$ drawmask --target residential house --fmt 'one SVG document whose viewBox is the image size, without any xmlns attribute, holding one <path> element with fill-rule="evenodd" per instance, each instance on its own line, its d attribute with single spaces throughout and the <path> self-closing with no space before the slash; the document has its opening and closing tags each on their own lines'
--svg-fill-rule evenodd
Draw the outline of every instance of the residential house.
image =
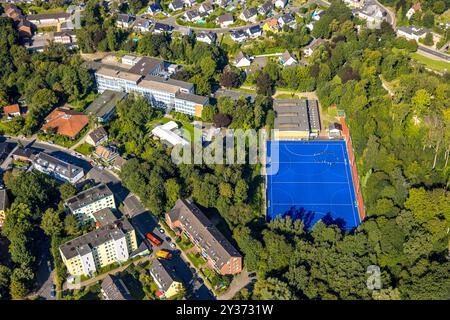
<svg viewBox="0 0 450 320">
<path fill-rule="evenodd" d="M 71 20 L 71 14 L 66 12 L 61 12 L 57 13 L 37 14 L 27 15 L 27 20 L 31 23 L 37 26 L 56 26 L 65 22 L 67 22 Z"/>
<path fill-rule="evenodd" d="M 31 23 L 26 19 L 22 19 L 17 23 L 17 27 L 20 39 L 21 38 L 31 38 L 33 34 L 32 29 Z"/>
<path fill-rule="evenodd" d="M 99 184 L 72 197 L 66 200 L 64 205 L 67 211 L 75 217 L 80 224 L 84 224 L 92 222 L 96 222 L 93 214 L 105 208 L 116 209 L 116 206 L 113 193 L 106 184 Z"/>
<path fill-rule="evenodd" d="M 273 18 L 266 21 L 263 26 L 263 30 L 267 32 L 279 33 L 280 29 L 278 22 L 276 18 Z"/>
<path fill-rule="evenodd" d="M 212 4 L 208 2 L 205 2 L 201 4 L 198 10 L 199 10 L 199 12 L 208 14 L 208 15 L 212 13 L 214 10 L 214 8 Z"/>
<path fill-rule="evenodd" d="M 269 14 L 273 9 L 273 4 L 271 0 L 268 0 L 262 5 L 258 8 L 258 12 L 260 15 L 265 16 Z"/>
<path fill-rule="evenodd" d="M 146 11 L 146 14 L 148 14 L 152 16 L 162 12 L 163 11 L 161 6 L 160 3 L 154 3 L 150 4 Z"/>
<path fill-rule="evenodd" d="M 156 33 L 165 33 L 169 34 L 173 32 L 173 27 L 169 25 L 157 22 L 156 22 L 153 30 L 155 34 Z"/>
<path fill-rule="evenodd" d="M 192 22 L 194 23 L 202 19 L 202 18 L 199 11 L 196 9 L 195 9 L 185 12 L 183 16 L 186 21 Z"/>
<path fill-rule="evenodd" d="M 42 131 L 47 132 L 53 132 L 57 134 L 73 139 L 77 137 L 80 132 L 87 126 L 89 122 L 89 118 L 85 114 L 70 109 L 62 108 L 56 108 L 45 118 L 45 122 L 41 129 Z"/>
<path fill-rule="evenodd" d="M 409 21 L 415 13 L 423 11 L 422 10 L 421 5 L 420 3 L 416 3 L 407 11 L 406 16 Z"/>
<path fill-rule="evenodd" d="M 85 111 L 86 114 L 94 117 L 98 122 L 103 123 L 108 122 L 116 111 L 117 104 L 124 99 L 128 94 L 124 92 L 120 92 L 109 90 L 105 90 L 91 103 Z"/>
<path fill-rule="evenodd" d="M 217 22 L 220 26 L 221 28 L 225 28 L 233 24 L 234 22 L 234 16 L 228 13 L 222 15 L 217 18 Z"/>
<path fill-rule="evenodd" d="M 126 162 L 126 159 L 122 158 L 121 156 L 117 156 L 114 161 L 113 164 L 113 168 L 118 171 L 122 171 L 121 170 L 123 166 Z"/>
<path fill-rule="evenodd" d="M 114 263 L 123 263 L 135 256 L 134 252 L 138 249 L 135 229 L 126 218 L 122 218 L 102 227 L 62 244 L 59 249 L 62 259 L 70 275 L 75 276 L 87 276 L 91 275 L 100 269 Z"/>
<path fill-rule="evenodd" d="M 104 127 L 99 127 L 88 134 L 85 140 L 85 142 L 93 146 L 97 146 L 104 143 L 108 140 L 108 135 Z"/>
<path fill-rule="evenodd" d="M 367 21 L 367 27 L 370 28 L 379 28 L 382 22 L 386 20 L 387 18 L 387 11 L 382 8 L 376 4 L 372 4 L 368 5 L 365 5 L 363 8 L 359 9 L 355 9 L 353 10 L 353 14 L 358 17 Z"/>
<path fill-rule="evenodd" d="M 251 65 L 251 61 L 241 50 L 236 56 L 234 60 L 235 62 L 235 66 L 238 67 L 247 67 Z"/>
<path fill-rule="evenodd" d="M 280 27 L 282 28 L 286 25 L 291 28 L 295 29 L 296 27 L 296 21 L 294 17 L 289 13 L 287 13 L 283 15 L 277 20 Z"/>
<path fill-rule="evenodd" d="M 223 235 L 195 204 L 187 200 L 179 199 L 170 212 L 166 213 L 165 217 L 167 225 L 178 235 L 184 234 L 194 245 L 194 249 L 202 255 L 207 261 L 207 265 L 221 275 L 231 275 L 240 273 L 242 270 L 242 256 L 237 250 Z"/>
<path fill-rule="evenodd" d="M 41 172 L 49 175 L 59 180 L 66 181 L 74 184 L 81 180 L 84 176 L 84 172 L 82 168 L 59 159 L 44 152 L 41 152 L 34 156 L 32 160 L 33 164 L 33 168 Z"/>
<path fill-rule="evenodd" d="M 4 14 L 8 17 L 15 21 L 15 22 L 19 22 L 21 20 L 25 19 L 25 18 L 21 10 L 16 6 L 12 4 L 3 4 L 4 10 Z"/>
<path fill-rule="evenodd" d="M 286 7 L 288 1 L 286 0 L 276 0 L 274 4 L 276 8 L 282 9 Z"/>
<path fill-rule="evenodd" d="M 1 162 L 6 159 L 13 150 L 14 148 L 14 144 L 9 142 L 0 142 L 0 162 Z"/>
<path fill-rule="evenodd" d="M 77 40 L 76 33 L 72 30 L 63 30 L 65 31 L 55 32 L 53 34 L 53 42 L 61 44 L 72 44 L 74 48 L 76 45 Z"/>
<path fill-rule="evenodd" d="M 147 19 L 142 17 L 138 17 L 135 22 L 133 28 L 133 30 L 137 31 L 141 33 L 145 33 L 150 31 L 152 23 L 150 19 Z"/>
<path fill-rule="evenodd" d="M 116 23 L 117 27 L 124 29 L 126 29 L 130 28 L 135 19 L 135 18 L 133 15 L 129 14 L 118 14 Z"/>
<path fill-rule="evenodd" d="M 32 161 L 32 159 L 36 152 L 34 149 L 18 147 L 12 154 L 12 159 L 15 161 L 27 163 Z"/>
<path fill-rule="evenodd" d="M 225 8 L 227 6 L 231 3 L 231 0 L 213 0 L 214 4 L 218 5 L 217 6 Z"/>
<path fill-rule="evenodd" d="M 311 15 L 312 19 L 316 21 L 319 21 L 326 13 L 326 11 L 322 10 L 315 10 Z"/>
<path fill-rule="evenodd" d="M 4 118 L 5 116 L 7 120 L 11 120 L 12 118 L 17 117 L 22 115 L 20 105 L 18 104 L 12 104 L 14 105 L 10 105 L 3 107 L 3 112 Z"/>
<path fill-rule="evenodd" d="M 213 44 L 216 43 L 217 38 L 217 34 L 212 32 L 197 32 L 196 35 L 196 40 L 202 42 L 209 44 Z"/>
<path fill-rule="evenodd" d="M 169 10 L 174 11 L 182 10 L 184 7 L 184 2 L 181 0 L 176 0 L 172 2 L 168 5 Z"/>
<path fill-rule="evenodd" d="M 354 8 L 360 8 L 364 6 L 366 1 L 367 0 L 344 0 L 344 1 L 349 7 Z"/>
<path fill-rule="evenodd" d="M 196 4 L 196 0 L 183 0 L 185 6 L 190 7 L 191 7 Z"/>
<path fill-rule="evenodd" d="M 158 287 L 158 292 L 155 294 L 160 298 L 164 298 L 169 299 L 175 296 L 183 290 L 183 285 L 180 279 L 169 265 L 168 261 L 161 261 L 158 259 L 154 259 L 151 267 L 149 271 L 153 279 Z"/>
<path fill-rule="evenodd" d="M 303 51 L 306 57 L 307 57 L 311 56 L 315 49 L 325 42 L 322 38 L 317 38 L 319 39 L 314 39 L 310 44 L 303 49 Z"/>
<path fill-rule="evenodd" d="M 1 189 L 0 192 L 0 229 L 2 228 L 5 220 L 6 215 L 5 214 L 6 210 L 10 207 L 10 203 L 8 195 L 6 189 Z"/>
<path fill-rule="evenodd" d="M 287 50 L 280 56 L 279 60 L 283 67 L 288 67 L 299 64 L 298 63 L 298 62 L 292 54 Z"/>
<path fill-rule="evenodd" d="M 128 289 L 124 283 L 119 277 L 108 274 L 102 282 L 101 287 L 101 292 L 104 300 L 134 300 L 130 293 Z"/>
<path fill-rule="evenodd" d="M 258 25 L 256 25 L 251 27 L 246 30 L 247 34 L 250 38 L 256 38 L 262 36 L 262 30 L 260 26 Z"/>
<path fill-rule="evenodd" d="M 414 40 L 418 41 L 421 39 L 425 38 L 426 34 L 431 31 L 421 27 L 411 26 L 402 26 L 397 28 L 397 34 L 398 36 L 407 38 L 409 40 Z"/>
<path fill-rule="evenodd" d="M 230 35 L 231 39 L 236 42 L 242 42 L 246 40 L 247 39 L 247 35 L 245 31 L 241 29 L 237 29 L 239 30 L 232 31 Z"/>
<path fill-rule="evenodd" d="M 257 71 L 262 69 L 266 66 L 268 62 L 268 58 L 265 56 L 261 57 L 255 57 L 252 62 L 250 66 L 246 69 L 246 73 L 249 74 L 253 74 Z"/>
<path fill-rule="evenodd" d="M 118 155 L 118 154 L 115 147 L 110 146 L 106 146 L 98 145 L 95 149 L 94 155 L 100 159 L 106 162 L 112 162 Z"/>
<path fill-rule="evenodd" d="M 256 8 L 249 8 L 245 10 L 240 14 L 239 19 L 248 22 L 256 23 L 257 19 L 257 16 L 258 12 Z"/>
</svg>

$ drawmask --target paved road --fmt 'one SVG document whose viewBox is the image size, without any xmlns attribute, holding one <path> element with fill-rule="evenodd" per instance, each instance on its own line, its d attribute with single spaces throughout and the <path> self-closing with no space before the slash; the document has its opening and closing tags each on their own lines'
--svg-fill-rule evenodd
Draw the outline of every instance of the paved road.
<svg viewBox="0 0 450 320">
<path fill-rule="evenodd" d="M 445 54 L 429 48 L 419 45 L 418 48 L 418 52 L 421 53 L 421 52 L 427 54 L 427 55 L 431 55 L 435 57 L 439 60 L 450 62 L 450 55 Z"/>
</svg>

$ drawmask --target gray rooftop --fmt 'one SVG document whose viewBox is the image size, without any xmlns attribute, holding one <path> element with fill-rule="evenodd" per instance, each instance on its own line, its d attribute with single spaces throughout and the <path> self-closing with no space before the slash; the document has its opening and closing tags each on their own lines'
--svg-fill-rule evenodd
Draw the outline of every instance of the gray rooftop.
<svg viewBox="0 0 450 320">
<path fill-rule="evenodd" d="M 125 98 L 127 94 L 124 92 L 119 92 L 108 90 L 106 90 L 92 102 L 85 111 L 86 114 L 90 114 L 101 118 L 106 116 L 110 114 L 116 107 L 118 102 Z"/>
<path fill-rule="evenodd" d="M 282 131 L 320 131 L 320 120 L 318 104 L 317 100 L 275 100 L 273 107 L 277 115 L 275 121 L 275 129 Z"/>
<path fill-rule="evenodd" d="M 123 208 L 124 213 L 130 217 L 133 217 L 142 213 L 146 211 L 145 207 L 142 204 L 135 195 L 129 195 L 123 202 L 124 207 Z"/>
<path fill-rule="evenodd" d="M 93 141 L 96 144 L 100 141 L 106 137 L 107 137 L 107 133 L 104 127 L 100 127 L 94 130 L 90 133 L 89 132 L 89 136 Z"/>
<path fill-rule="evenodd" d="M 106 197 L 113 195 L 112 191 L 104 184 L 99 185 L 94 187 L 80 193 L 73 197 L 69 198 L 66 202 L 66 206 L 72 211 L 74 211 L 80 208 L 90 204 Z"/>
<path fill-rule="evenodd" d="M 131 300 L 133 299 L 129 291 L 121 279 L 115 276 L 107 275 L 103 281 L 101 287 L 105 296 L 107 300 Z"/>
<path fill-rule="evenodd" d="M 275 100 L 274 103 L 273 108 L 276 113 L 276 116 L 274 125 L 275 129 L 282 131 L 309 131 L 309 124 L 306 100 Z"/>
<path fill-rule="evenodd" d="M 115 240 L 124 237 L 126 233 L 130 232 L 134 229 L 130 223 L 125 217 L 120 220 L 116 220 L 114 223 L 103 226 L 93 231 L 69 241 L 63 244 L 59 247 L 62 253 L 66 259 L 70 259 L 78 255 L 82 255 L 91 252 L 91 248 L 97 247 L 104 243 L 113 239 Z"/>
<path fill-rule="evenodd" d="M 178 99 L 189 101 L 194 103 L 202 105 L 206 105 L 207 104 L 209 100 L 208 97 L 192 94 L 185 93 L 181 92 L 179 92 L 174 96 Z"/>
<path fill-rule="evenodd" d="M 237 250 L 223 235 L 215 226 L 200 210 L 195 204 L 183 199 L 179 199 L 172 210 L 168 214 L 172 222 L 178 220 L 182 224 L 184 229 L 193 237 L 197 240 L 199 244 L 206 252 L 211 259 L 215 261 L 216 265 L 219 269 L 230 260 L 231 257 L 241 257 L 240 253 Z"/>
<path fill-rule="evenodd" d="M 70 179 L 76 177 L 80 172 L 84 172 L 82 168 L 72 164 L 68 163 L 50 155 L 44 152 L 41 152 L 34 157 L 33 161 L 42 167 L 46 168 L 47 170 L 56 172 L 61 175 Z"/>
<path fill-rule="evenodd" d="M 163 68 L 163 61 L 158 59 L 147 57 L 141 57 L 137 63 L 132 67 L 128 70 L 129 72 L 144 76 L 145 76 L 152 73 L 159 67 Z"/>
<path fill-rule="evenodd" d="M 110 208 L 104 208 L 94 213 L 93 216 L 95 218 L 97 225 L 102 226 L 104 226 L 112 223 L 117 220 L 117 218 L 114 214 Z"/>
<path fill-rule="evenodd" d="M 3 211 L 7 209 L 9 205 L 9 201 L 6 189 L 1 189 L 0 192 L 0 211 Z"/>
<path fill-rule="evenodd" d="M 171 271 L 170 267 L 166 261 L 161 261 L 157 259 L 154 259 L 152 265 L 150 269 L 150 273 L 160 285 L 162 290 L 167 291 L 172 283 L 175 281 L 177 282 L 181 282 L 175 273 L 171 272 Z"/>
</svg>

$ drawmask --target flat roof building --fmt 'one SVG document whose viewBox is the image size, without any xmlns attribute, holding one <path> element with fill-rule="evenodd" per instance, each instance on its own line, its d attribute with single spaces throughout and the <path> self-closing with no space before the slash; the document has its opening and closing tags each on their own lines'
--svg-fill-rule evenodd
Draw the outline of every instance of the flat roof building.
<svg viewBox="0 0 450 320">
<path fill-rule="evenodd" d="M 275 134 L 275 140 L 286 140 L 307 139 L 311 136 L 316 136 L 320 131 L 320 120 L 317 100 L 275 100 L 274 103 L 273 108 L 276 113 L 276 116 L 274 125 L 274 129 L 279 130 Z"/>
<path fill-rule="evenodd" d="M 85 111 L 86 114 L 94 116 L 99 122 L 105 122 L 109 121 L 115 112 L 118 102 L 122 101 L 128 94 L 124 92 L 120 92 L 109 90 L 105 90 L 91 103 Z"/>
<path fill-rule="evenodd" d="M 114 196 L 112 192 L 106 184 L 100 184 L 82 192 L 73 197 L 66 200 L 65 205 L 69 212 L 74 215 L 81 224 L 83 224 L 96 221 L 94 214 L 99 211 L 106 208 L 116 209 L 116 205 L 114 200 Z"/>
</svg>

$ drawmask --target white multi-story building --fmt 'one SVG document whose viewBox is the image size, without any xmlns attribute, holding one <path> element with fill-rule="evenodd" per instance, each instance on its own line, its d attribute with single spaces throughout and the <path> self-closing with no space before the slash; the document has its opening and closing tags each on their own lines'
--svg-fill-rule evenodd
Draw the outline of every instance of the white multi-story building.
<svg viewBox="0 0 450 320">
<path fill-rule="evenodd" d="M 83 224 L 95 221 L 94 214 L 99 211 L 106 208 L 115 209 L 116 207 L 114 196 L 111 190 L 104 184 L 99 185 L 94 187 L 80 193 L 75 196 L 70 198 L 66 201 L 65 206 L 76 218 L 81 224 Z"/>
<path fill-rule="evenodd" d="M 100 93 L 106 90 L 130 92 L 136 92 L 147 98 L 153 106 L 184 113 L 192 116 L 196 116 L 200 117 L 202 110 L 208 102 L 208 98 L 194 94 L 194 85 L 183 81 L 175 80 L 165 77 L 156 76 L 146 72 L 140 74 L 101 67 L 95 74 L 98 90 Z"/>
<path fill-rule="evenodd" d="M 59 248 L 60 253 L 69 273 L 74 276 L 91 275 L 101 268 L 111 264 L 124 262 L 133 257 L 133 253 L 138 249 L 136 235 L 134 229 L 128 220 L 124 218 L 104 225 L 93 231 L 62 244 Z"/>
<path fill-rule="evenodd" d="M 33 168 L 41 172 L 49 175 L 55 178 L 63 181 L 67 181 L 74 184 L 84 177 L 84 173 L 83 169 L 79 167 L 61 160 L 43 152 L 41 152 L 32 159 L 33 163 Z"/>
</svg>

